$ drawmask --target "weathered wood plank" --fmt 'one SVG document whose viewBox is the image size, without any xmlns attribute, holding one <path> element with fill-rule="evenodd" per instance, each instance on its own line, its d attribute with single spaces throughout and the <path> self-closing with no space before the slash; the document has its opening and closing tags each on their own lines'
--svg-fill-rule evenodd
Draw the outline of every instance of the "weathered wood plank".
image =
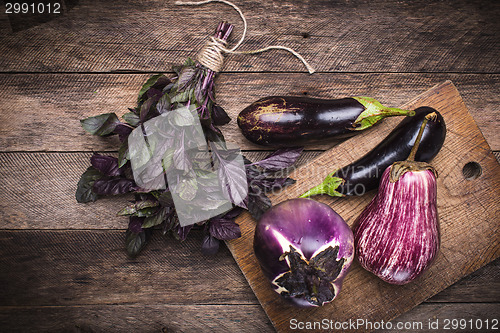
<svg viewBox="0 0 500 333">
<path fill-rule="evenodd" d="M 497 332 L 500 324 L 498 314 L 500 310 L 500 303 L 492 304 L 476 304 L 472 303 L 454 304 L 436 304 L 424 303 L 401 316 L 391 322 L 392 329 L 388 329 L 388 326 L 383 326 L 387 329 L 380 330 L 376 330 L 377 333 L 402 332 L 421 332 L 430 333 L 451 331 L 452 332 Z M 398 325 L 402 325 L 399 330 Z M 453 321 L 457 319 L 458 323 Z"/>
<path fill-rule="evenodd" d="M 99 138 L 88 134 L 81 128 L 79 119 L 112 111 L 121 116 L 134 106 L 138 91 L 148 75 L 125 75 L 37 74 L 7 75 L 0 75 L 1 86 L 0 95 L 0 151 L 117 151 L 119 146 L 117 138 Z M 273 95 L 307 95 L 312 97 L 333 98 L 361 95 L 374 97 L 389 106 L 399 106 L 436 84 L 446 79 L 453 80 L 486 139 L 493 150 L 500 150 L 500 113 L 498 109 L 500 97 L 497 91 L 500 79 L 500 75 L 413 74 L 315 74 L 311 76 L 304 74 L 287 74 L 251 73 L 241 74 L 225 73 L 218 78 L 216 90 L 219 102 L 229 113 L 233 121 L 222 128 L 227 140 L 239 145 L 243 150 L 254 150 L 263 148 L 246 141 L 235 122 L 237 115 L 244 107 L 262 97 Z M 333 144 L 311 145 L 307 149 L 325 149 Z"/>
<path fill-rule="evenodd" d="M 203 235 L 201 231 L 192 231 L 187 240 L 181 243 L 169 236 L 165 237 L 156 232 L 150 242 L 139 257 L 132 259 L 128 258 L 124 249 L 124 234 L 123 230 L 24 231 L 0 231 L 0 283 L 2 290 L 0 297 L 0 308 L 44 306 L 51 307 L 118 304 L 177 305 L 209 304 L 232 305 L 259 304 L 226 247 L 222 245 L 218 254 L 211 256 L 200 255 L 200 246 Z M 470 275 L 427 301 L 433 303 L 457 303 L 499 302 L 499 289 L 500 260 L 496 260 Z"/>
<path fill-rule="evenodd" d="M 434 296 L 425 301 L 428 303 L 462 302 L 491 303 L 500 303 L 500 259 L 497 259 L 462 279 Z"/>
<path fill-rule="evenodd" d="M 132 305 L 67 306 L 61 307 L 0 307 L 0 322 L 3 332 L 18 332 L 22 333 L 32 331 L 36 332 L 59 333 L 130 332 L 172 333 L 183 332 L 257 332 L 266 333 L 275 331 L 260 306 L 256 304 L 224 305 L 178 305 L 160 304 L 156 305 L 144 304 Z"/>
<path fill-rule="evenodd" d="M 128 226 L 128 218 L 115 215 L 118 211 L 127 205 L 133 198 L 132 194 L 113 197 L 104 197 L 92 203 L 81 204 L 76 202 L 75 193 L 78 181 L 81 175 L 90 165 L 90 160 L 91 153 L 0 153 L 0 177 L 4 185 L 0 187 L 0 229 L 123 229 Z M 244 152 L 245 156 L 253 161 L 262 158 L 269 152 Z M 297 162 L 302 163 L 318 155 L 320 152 L 308 152 L 303 154 Z"/>
<path fill-rule="evenodd" d="M 95 332 L 166 332 L 170 333 L 183 332 L 231 332 L 275 332 L 273 328 L 258 305 L 185 305 L 181 306 L 163 305 L 103 305 L 97 306 L 45 307 L 0 308 L 0 322 L 5 332 L 26 332 L 30 331 L 55 333 L 62 332 L 88 333 Z M 463 304 L 424 304 L 388 324 L 384 323 L 385 329 L 391 325 L 392 329 L 376 330 L 376 332 L 436 332 L 445 331 L 446 321 L 450 320 L 448 331 L 452 331 L 451 319 L 465 319 L 468 327 L 482 323 L 482 332 L 496 332 L 497 330 L 485 330 L 487 323 L 491 329 L 492 319 L 498 318 L 499 305 L 465 303 Z M 309 325 L 316 325 L 319 329 L 306 331 L 329 331 L 331 325 L 341 325 L 343 322 L 316 324 L 312 320 Z M 365 318 L 360 318 L 359 327 L 377 327 L 381 323 L 367 322 Z M 290 322 L 290 327 L 296 327 L 308 325 L 307 323 Z M 473 330 L 467 329 L 462 331 L 476 331 L 478 326 L 473 326 Z M 397 329 L 398 325 L 403 325 L 401 329 Z"/>
<path fill-rule="evenodd" d="M 213 256 L 203 256 L 200 251 L 203 235 L 202 231 L 193 231 L 186 241 L 180 242 L 171 237 L 161 236 L 161 232 L 154 233 L 142 256 L 132 259 L 126 256 L 124 244 L 124 230 L 92 231 L 0 231 L 0 282 L 2 289 L 0 296 L 0 307 L 85 305 L 92 304 L 160 304 L 181 305 L 204 304 L 259 304 L 225 246 L 221 246 L 220 252 Z"/>
<path fill-rule="evenodd" d="M 116 216 L 117 212 L 132 200 L 132 195 L 102 198 L 93 203 L 82 204 L 76 202 L 75 196 L 76 186 L 81 175 L 90 164 L 89 160 L 92 153 L 0 153 L 0 177 L 4 185 L 0 187 L 0 229 L 125 229 L 129 220 L 125 217 Z M 297 166 L 318 156 L 321 152 L 305 152 L 297 162 Z M 245 152 L 244 155 L 252 160 L 257 160 L 265 156 L 267 152 Z"/>
<path fill-rule="evenodd" d="M 500 27 L 496 19 L 500 14 L 500 7 L 497 1 L 417 1 L 407 2 L 385 1 L 273 1 L 259 2 L 240 0 L 235 3 L 241 7 L 249 23 L 248 38 L 242 49 L 255 49 L 270 45 L 284 45 L 296 49 L 320 71 L 369 72 L 498 72 L 499 37 Z M 80 2 L 72 10 L 53 20 L 28 29 L 0 36 L 0 70 L 4 72 L 105 72 L 121 70 L 161 71 L 198 51 L 219 20 L 226 20 L 236 25 L 232 42 L 240 36 L 243 24 L 234 10 L 222 4 L 212 4 L 199 7 L 178 7 L 169 2 L 155 0 L 143 1 L 118 1 L 108 2 L 89 0 Z M 301 64 L 290 55 L 280 51 L 273 51 L 259 55 L 233 55 L 227 62 L 226 71 L 305 71 Z"/>
<path fill-rule="evenodd" d="M 19 154 L 5 153 L 0 156 L 0 177 L 4 184 L 0 191 L 0 224 L 2 229 L 108 229 L 112 228 L 123 229 L 127 228 L 128 220 L 124 217 L 118 217 L 116 213 L 133 199 L 133 195 L 125 195 L 117 197 L 103 198 L 94 203 L 80 204 L 76 202 L 75 196 L 76 186 L 81 175 L 90 165 L 90 153 L 55 154 L 51 153 L 29 153 Z"/>
</svg>

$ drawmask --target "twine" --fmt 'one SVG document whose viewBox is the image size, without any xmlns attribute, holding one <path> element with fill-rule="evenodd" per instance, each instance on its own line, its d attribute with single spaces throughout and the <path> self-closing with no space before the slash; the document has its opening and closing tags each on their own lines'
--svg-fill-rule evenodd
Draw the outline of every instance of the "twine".
<svg viewBox="0 0 500 333">
<path fill-rule="evenodd" d="M 192 2 L 176 1 L 175 4 L 180 5 L 194 6 L 206 4 L 212 2 L 220 2 L 228 5 L 234 8 L 240 16 L 243 22 L 244 27 L 242 36 L 238 42 L 231 49 L 227 48 L 227 43 L 220 39 L 212 37 L 210 39 L 196 56 L 199 63 L 215 72 L 219 72 L 222 68 L 224 59 L 223 56 L 224 53 L 235 54 L 255 54 L 274 49 L 283 50 L 290 52 L 304 64 L 310 74 L 313 74 L 315 71 L 313 67 L 309 65 L 307 61 L 297 52 L 290 48 L 283 46 L 270 46 L 256 50 L 244 51 L 235 51 L 243 42 L 245 38 L 247 30 L 247 22 L 241 10 L 237 6 L 230 2 L 225 0 L 202 0 L 204 1 Z"/>
</svg>

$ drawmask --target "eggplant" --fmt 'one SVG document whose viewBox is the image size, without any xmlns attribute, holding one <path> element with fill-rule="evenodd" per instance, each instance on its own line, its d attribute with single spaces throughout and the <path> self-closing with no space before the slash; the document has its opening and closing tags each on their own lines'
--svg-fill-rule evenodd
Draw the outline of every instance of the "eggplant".
<svg viewBox="0 0 500 333">
<path fill-rule="evenodd" d="M 348 272 L 354 257 L 354 244 L 353 233 L 342 217 L 327 205 L 311 199 L 303 199 L 297 198 L 282 202 L 272 207 L 263 214 L 256 227 L 253 246 L 255 255 L 259 262 L 264 274 L 270 281 L 276 292 L 294 305 L 301 307 L 312 307 L 321 306 L 332 301 L 340 292 L 343 280 Z"/>
<path fill-rule="evenodd" d="M 353 97 L 338 99 L 322 99 L 287 96 L 272 96 L 263 98 L 251 104 L 240 112 L 237 119 L 237 123 L 243 134 L 250 141 L 259 145 L 291 146 L 329 139 L 343 139 L 354 135 L 359 132 L 372 126 L 383 118 L 391 116 L 412 116 L 414 111 L 386 107 L 373 98 L 365 97 Z"/>
<path fill-rule="evenodd" d="M 440 245 L 440 232 L 437 205 L 437 172 L 432 166 L 424 162 L 414 162 L 414 149 L 406 161 L 396 162 L 386 169 L 383 173 L 380 186 L 377 194 L 363 211 L 354 223 L 354 230 L 356 255 L 362 267 L 376 275 L 388 283 L 401 285 L 409 283 L 423 274 L 433 262 L 438 252 Z"/>
<path fill-rule="evenodd" d="M 381 177 L 385 169 L 395 162 L 406 159 L 409 155 L 415 142 L 422 124 L 428 115 L 435 113 L 434 119 L 426 123 L 414 160 L 428 162 L 437 155 L 443 145 L 446 135 L 446 127 L 444 119 L 438 111 L 430 107 L 420 107 L 415 110 L 414 116 L 405 118 L 392 130 L 390 134 L 375 147 L 361 158 L 350 164 L 329 174 L 322 183 L 305 192 L 299 197 L 307 197 L 320 194 L 325 194 L 336 197 L 362 195 L 367 192 L 378 188 Z"/>
</svg>

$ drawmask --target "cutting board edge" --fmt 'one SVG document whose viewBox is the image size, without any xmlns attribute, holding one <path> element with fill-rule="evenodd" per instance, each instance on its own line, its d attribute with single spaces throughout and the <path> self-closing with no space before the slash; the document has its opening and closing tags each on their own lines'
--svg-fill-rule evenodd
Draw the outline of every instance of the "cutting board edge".
<svg viewBox="0 0 500 333">
<path fill-rule="evenodd" d="M 481 268 L 500 257 L 500 253 L 498 253 L 486 260 L 480 262 L 479 266 L 474 266 L 467 270 L 465 274 L 452 279 L 450 283 L 436 292 L 430 295 L 418 303 L 414 304 L 410 304 L 407 306 L 398 314 L 391 316 L 389 320 L 393 320 L 416 307 L 426 300 L 432 297 L 436 294 L 459 281 L 464 277 L 469 275 L 475 271 Z M 403 104 L 402 108 L 416 103 L 420 100 L 435 94 L 434 90 L 439 90 L 443 89 L 447 86 L 450 86 L 456 91 L 461 103 L 469 115 L 475 126 L 479 128 L 475 120 L 470 113 L 457 88 L 451 80 L 446 80 L 436 84 L 427 90 L 416 96 L 407 102 Z M 227 240 L 226 244 L 246 279 L 255 295 L 257 296 L 256 290 L 257 286 L 249 278 L 238 262 L 239 255 L 235 252 L 235 248 L 231 242 Z M 259 297 L 257 297 L 267 316 L 275 328 L 276 330 L 279 324 L 279 323 L 271 317 Z M 484 137 L 483 133 L 479 130 L 481 136 L 481 140 L 487 144 L 488 150 L 488 154 L 495 160 L 498 165 L 500 162 L 496 159 L 490 146 Z M 300 166 L 305 167 L 311 163 L 315 162 L 316 158 Z"/>
</svg>

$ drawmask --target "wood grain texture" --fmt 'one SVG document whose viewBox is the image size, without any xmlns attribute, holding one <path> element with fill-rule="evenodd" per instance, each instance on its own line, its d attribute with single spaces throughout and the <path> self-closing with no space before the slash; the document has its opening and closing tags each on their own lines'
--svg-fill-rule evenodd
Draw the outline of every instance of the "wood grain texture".
<svg viewBox="0 0 500 333">
<path fill-rule="evenodd" d="M 383 282 L 364 270 L 356 262 L 344 283 L 343 290 L 331 305 L 314 309 L 293 309 L 275 294 L 264 277 L 253 254 L 252 244 L 255 222 L 247 213 L 238 219 L 243 232 L 241 238 L 228 242 L 231 251 L 262 305 L 278 331 L 289 331 L 290 312 L 300 320 L 311 320 L 319 318 L 342 320 L 354 319 L 363 316 L 370 320 L 390 320 L 410 309 L 463 277 L 496 258 L 500 255 L 499 229 L 498 217 L 500 213 L 500 167 L 453 84 L 449 81 L 436 86 L 404 106 L 412 108 L 421 105 L 428 105 L 440 110 L 447 124 L 447 138 L 441 151 L 433 162 L 440 176 L 438 180 L 438 200 L 441 229 L 441 248 L 435 263 L 421 279 L 404 286 L 394 286 Z M 368 132 L 353 140 L 349 140 L 333 148 L 310 163 L 296 170 L 291 174 L 298 182 L 272 199 L 274 204 L 299 195 L 323 180 L 328 173 L 360 157 L 384 137 L 399 120 L 389 119 L 376 131 Z M 332 206 L 351 225 L 358 214 L 373 196 L 373 192 L 359 198 L 335 199 L 320 197 L 314 198 Z M 483 175 L 474 181 L 466 181 L 462 174 L 462 167 L 471 160 L 481 164 Z M 473 229 L 469 224 L 474 221 Z"/>
<path fill-rule="evenodd" d="M 0 178 L 5 186 L 0 186 L 0 229 L 126 229 L 128 224 L 128 218 L 115 215 L 133 199 L 133 195 L 129 194 L 112 197 L 103 197 L 94 202 L 82 204 L 76 202 L 75 195 L 77 184 L 82 174 L 90 165 L 90 158 L 93 153 L 27 153 L 0 153 Z M 255 161 L 261 159 L 270 152 L 260 152 L 251 151 L 243 153 L 248 159 Z M 300 164 L 320 154 L 315 151 L 304 153 L 296 163 Z"/>
<path fill-rule="evenodd" d="M 499 37 L 500 27 L 496 18 L 500 13 L 500 5 L 495 1 L 420 1 L 405 2 L 383 1 L 309 1 L 277 0 L 262 2 L 242 0 L 234 2 L 243 10 L 249 24 L 248 37 L 241 49 L 256 49 L 271 45 L 282 45 L 291 47 L 302 54 L 319 71 L 366 72 L 497 72 L 499 67 Z M 104 72 L 129 70 L 152 71 L 165 71 L 180 59 L 195 55 L 215 28 L 219 20 L 226 20 L 236 25 L 232 41 L 236 41 L 242 30 L 242 22 L 234 10 L 222 4 L 211 4 L 200 7 L 175 6 L 172 1 L 149 0 L 145 1 L 134 0 L 106 2 L 94 0 L 81 0 L 72 10 L 52 21 L 24 30 L 0 36 L 0 69 L 4 72 Z M 258 55 L 233 55 L 227 62 L 225 71 L 305 71 L 300 62 L 282 51 L 273 51 Z"/>
<path fill-rule="evenodd" d="M 497 332 L 498 328 L 492 328 L 492 319 L 497 318 L 500 308 L 500 304 L 465 304 L 457 305 L 447 304 L 443 306 L 426 303 L 409 311 L 391 322 L 393 329 L 376 330 L 377 333 L 386 333 L 400 331 L 431 333 L 452 331 L 453 332 Z M 455 319 L 458 320 L 466 320 L 469 326 L 464 329 L 462 329 L 451 321 Z M 404 328 L 399 330 L 396 328 L 399 322 Z M 433 325 L 438 324 L 435 326 L 429 326 L 431 322 Z"/>
<path fill-rule="evenodd" d="M 216 256 L 201 256 L 199 250 L 202 234 L 196 231 L 183 243 L 155 234 L 141 256 L 135 259 L 128 259 L 123 249 L 123 230 L 28 231 L 0 231 L 0 282 L 2 289 L 0 296 L 0 323 L 3 332 L 25 332 L 31 330 L 39 332 L 114 332 L 124 331 L 159 332 L 165 326 L 168 332 L 187 332 L 195 330 L 223 332 L 231 329 L 244 332 L 273 332 L 271 324 L 227 249 L 224 245 Z M 426 320 L 435 316 L 441 319 L 454 318 L 458 312 L 468 319 L 495 319 L 494 307 L 489 304 L 477 304 L 497 301 L 500 288 L 495 288 L 500 282 L 500 261 L 498 259 L 458 282 L 393 322 Z"/>
<path fill-rule="evenodd" d="M 426 300 L 425 303 L 469 303 L 489 303 L 491 304 L 498 303 L 500 299 L 500 259 L 495 260 L 467 276 L 463 278 L 458 282 L 454 284 L 437 294 Z"/>
<path fill-rule="evenodd" d="M 252 332 L 269 333 L 274 331 L 272 326 L 263 313 L 262 308 L 258 304 L 234 306 L 220 305 L 170 305 L 166 304 L 150 305 L 111 305 L 89 306 L 0 308 L 0 321 L 4 332 L 17 332 L 22 333 L 31 331 L 42 333 L 73 333 L 120 332 L 170 333 L 187 332 Z"/>
<path fill-rule="evenodd" d="M 195 234 L 183 243 L 156 235 L 140 257 L 131 261 L 124 255 L 123 234 L 127 221 L 114 215 L 130 197 L 107 198 L 88 205 L 75 203 L 74 190 L 79 176 L 88 165 L 92 151 L 116 152 L 117 146 L 114 138 L 102 139 L 84 133 L 78 119 L 106 112 L 124 113 L 133 105 L 140 86 L 151 73 L 171 71 L 171 65 L 179 64 L 199 50 L 221 19 L 236 25 L 230 41 L 234 43 L 241 35 L 242 23 L 236 12 L 221 3 L 197 7 L 176 7 L 173 0 L 125 0 L 108 2 L 95 0 L 64 0 L 65 14 L 43 23 L 38 15 L 34 26 L 21 17 L 0 13 L 0 260 L 0 327 L 2 332 L 191 332 L 195 331 L 272 332 L 273 327 L 225 246 L 216 257 L 199 256 L 200 235 Z M 301 53 L 320 73 L 307 75 L 301 63 L 285 51 L 273 51 L 257 55 L 233 55 L 226 57 L 225 67 L 216 84 L 218 100 L 234 119 L 242 108 L 261 97 L 274 94 L 304 95 L 327 98 L 361 95 L 371 96 L 390 106 L 399 106 L 443 80 L 453 80 L 491 149 L 500 151 L 498 96 L 500 57 L 500 2 L 492 0 L 424 1 L 359 0 L 348 1 L 304 0 L 236 1 L 250 23 L 243 51 L 273 44 L 289 46 Z M 498 318 L 500 263 L 498 258 L 393 321 L 424 321 L 447 318 L 486 319 Z M 223 129 L 228 140 L 237 143 L 255 159 L 267 154 L 261 148 L 246 142 L 233 122 Z M 492 257 L 485 252 L 467 271 L 473 270 Z M 303 156 L 303 161 L 315 158 L 320 151 L 310 151 Z M 313 150 L 328 149 L 331 145 L 307 147 Z M 456 249 L 458 258 L 468 254 L 461 249 Z M 395 300 L 388 298 L 387 302 L 397 302 L 405 295 L 398 295 Z M 470 228 L 472 233 L 482 233 L 482 229 Z M 361 203 L 356 202 L 352 210 L 359 209 Z M 465 196 L 481 195 L 459 192 Z M 453 280 L 445 275 L 443 282 Z M 465 216 L 475 222 L 475 216 Z"/>
<path fill-rule="evenodd" d="M 194 231 L 186 241 L 180 242 L 169 236 L 162 236 L 160 232 L 154 233 L 142 256 L 132 259 L 126 255 L 124 244 L 124 230 L 31 231 L 0 231 L 0 240 L 1 265 L 0 278 L 2 289 L 0 296 L 0 306 L 59 306 L 103 304 L 158 304 L 181 305 L 204 304 L 257 304 L 256 300 L 226 247 L 222 246 L 219 254 L 215 256 L 205 256 L 201 254 L 202 231 Z"/>
<path fill-rule="evenodd" d="M 0 158 L 0 177 L 5 184 L 0 191 L 0 228 L 6 229 L 125 229 L 129 219 L 115 215 L 119 210 L 127 205 L 129 200 L 133 199 L 133 195 L 125 195 L 114 197 L 105 197 L 93 203 L 81 204 L 77 203 L 75 193 L 78 181 L 81 175 L 90 165 L 90 157 L 93 153 L 73 153 L 69 154 L 61 153 L 1 153 Z"/>
<path fill-rule="evenodd" d="M 114 112 L 121 116 L 134 106 L 138 91 L 149 75 L 139 74 L 104 75 L 88 74 L 29 74 L 9 75 L 3 74 L 0 78 L 3 87 L 0 92 L 0 151 L 118 151 L 119 143 L 117 137 L 101 138 L 90 135 L 81 128 L 79 120 L 87 117 L 110 112 Z M 304 95 L 321 98 L 339 98 L 349 96 L 371 96 L 389 106 L 399 106 L 443 80 L 452 79 L 461 93 L 467 106 L 493 150 L 500 150 L 500 120 L 498 87 L 500 80 L 500 75 L 454 74 L 316 74 L 312 75 L 300 74 L 245 73 L 240 74 L 224 73 L 216 81 L 217 100 L 228 112 L 234 121 L 222 127 L 227 140 L 236 144 L 244 150 L 262 150 L 263 147 L 252 144 L 244 138 L 236 124 L 235 118 L 243 108 L 262 97 L 274 95 Z M 308 145 L 306 149 L 328 149 L 332 144 Z"/>
<path fill-rule="evenodd" d="M 239 307 L 219 305 L 188 305 L 182 306 L 160 305 L 102 305 L 98 306 L 44 307 L 0 308 L 0 322 L 4 330 L 8 332 L 26 332 L 33 331 L 41 333 L 58 333 L 129 332 L 174 333 L 183 332 L 256 332 L 260 333 L 275 332 L 270 322 L 267 321 L 259 305 L 243 305 Z M 433 333 L 442 331 L 445 323 L 444 319 L 455 319 L 458 313 L 468 320 L 472 320 L 475 325 L 477 319 L 483 322 L 483 329 L 479 332 L 494 332 L 498 330 L 484 330 L 486 318 L 491 325 L 491 318 L 497 318 L 498 306 L 492 306 L 488 304 L 471 304 L 467 303 L 442 305 L 430 304 L 424 304 L 401 317 L 391 322 L 393 330 L 377 330 L 378 333 L 398 331 L 396 328 L 399 323 L 413 326 L 415 330 L 399 330 L 399 331 Z M 428 329 L 429 321 L 435 322 L 437 318 L 440 330 Z"/>
</svg>

